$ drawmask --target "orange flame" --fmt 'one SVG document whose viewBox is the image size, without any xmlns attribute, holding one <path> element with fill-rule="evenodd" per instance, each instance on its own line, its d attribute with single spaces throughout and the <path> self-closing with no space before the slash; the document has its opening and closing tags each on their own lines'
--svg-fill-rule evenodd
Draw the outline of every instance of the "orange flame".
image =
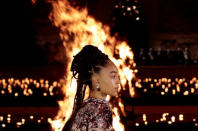
<svg viewBox="0 0 198 131">
<path fill-rule="evenodd" d="M 59 101 L 60 110 L 54 120 L 49 120 L 52 126 L 55 131 L 61 131 L 64 125 L 70 117 L 73 109 L 74 98 L 76 91 L 76 80 L 71 80 L 72 76 L 70 72 L 70 68 L 73 57 L 76 54 L 87 44 L 91 44 L 98 47 L 102 51 L 108 55 L 118 68 L 120 75 L 121 83 L 122 87 L 118 91 L 125 90 L 125 86 L 128 82 L 129 88 L 129 93 L 132 98 L 134 95 L 134 90 L 130 81 L 135 77 L 134 74 L 135 73 L 132 69 L 132 65 L 134 67 L 136 66 L 133 60 L 133 53 L 129 46 L 124 42 L 117 41 L 115 37 L 110 36 L 110 30 L 109 26 L 104 25 L 100 22 L 96 21 L 93 17 L 89 16 L 86 8 L 78 10 L 72 7 L 68 1 L 64 0 L 58 0 L 56 1 L 51 1 L 52 6 L 53 8 L 49 16 L 50 20 L 60 29 L 60 37 L 62 40 L 66 50 L 67 63 L 66 68 L 66 77 L 64 89 L 65 94 L 65 98 L 63 101 Z M 124 126 L 120 121 L 120 119 L 118 111 L 118 107 L 113 107 L 112 111 L 114 112 L 113 121 L 113 125 L 114 129 L 119 131 L 124 130 Z M 120 100 L 118 105 L 121 109 L 122 113 L 125 114 L 124 110 L 124 106 Z M 114 58 L 114 53 L 118 55 L 119 59 Z"/>
</svg>

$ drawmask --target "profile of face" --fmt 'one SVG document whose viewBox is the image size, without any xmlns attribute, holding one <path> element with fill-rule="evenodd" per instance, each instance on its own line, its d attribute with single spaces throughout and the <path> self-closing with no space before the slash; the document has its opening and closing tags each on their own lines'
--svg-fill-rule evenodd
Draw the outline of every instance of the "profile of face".
<svg viewBox="0 0 198 131">
<path fill-rule="evenodd" d="M 99 85 L 100 91 L 103 95 L 104 94 L 112 96 L 117 96 L 118 94 L 118 90 L 120 83 L 119 75 L 118 74 L 118 70 L 114 63 L 113 62 L 109 60 L 107 64 L 103 67 L 100 67 L 100 71 L 97 73 L 96 78 L 96 85 Z"/>
</svg>

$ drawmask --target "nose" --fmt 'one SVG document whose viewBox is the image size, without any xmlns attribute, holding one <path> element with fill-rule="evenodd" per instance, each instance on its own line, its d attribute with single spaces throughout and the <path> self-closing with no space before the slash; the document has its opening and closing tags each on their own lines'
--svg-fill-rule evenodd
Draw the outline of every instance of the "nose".
<svg viewBox="0 0 198 131">
<path fill-rule="evenodd" d="M 120 82 L 120 78 L 119 76 L 116 83 L 118 84 L 122 83 Z"/>
</svg>

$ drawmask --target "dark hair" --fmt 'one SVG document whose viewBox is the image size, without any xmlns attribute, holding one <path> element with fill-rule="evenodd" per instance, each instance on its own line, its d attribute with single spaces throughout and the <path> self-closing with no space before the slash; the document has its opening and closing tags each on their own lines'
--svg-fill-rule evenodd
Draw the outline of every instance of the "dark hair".
<svg viewBox="0 0 198 131">
<path fill-rule="evenodd" d="M 97 73 L 100 71 L 100 67 L 98 66 L 105 66 L 107 63 L 109 59 L 107 55 L 101 52 L 97 47 L 90 45 L 85 45 L 82 50 L 75 56 L 74 57 L 73 62 L 72 60 L 71 70 L 74 78 L 77 79 L 77 89 L 76 94 L 74 100 L 74 105 L 73 112 L 71 118 L 67 123 L 69 124 L 69 128 L 71 128 L 72 120 L 73 119 L 80 108 L 83 102 L 84 97 L 86 88 L 86 85 L 88 85 L 91 89 L 92 87 L 91 79 L 92 73 L 93 70 L 96 74 Z"/>
</svg>

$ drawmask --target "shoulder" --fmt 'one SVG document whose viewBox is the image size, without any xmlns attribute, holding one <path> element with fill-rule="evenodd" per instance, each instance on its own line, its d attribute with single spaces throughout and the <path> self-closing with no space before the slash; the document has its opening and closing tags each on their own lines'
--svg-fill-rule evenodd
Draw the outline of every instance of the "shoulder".
<svg viewBox="0 0 198 131">
<path fill-rule="evenodd" d="M 103 108 L 108 109 L 110 110 L 109 103 L 106 101 L 102 99 L 96 98 L 88 98 L 87 101 L 86 99 L 82 105 L 82 108 L 97 107 L 99 109 L 105 109 Z"/>
<path fill-rule="evenodd" d="M 90 117 L 90 116 L 94 117 L 95 116 L 102 116 L 106 117 L 108 116 L 112 116 L 112 113 L 110 108 L 108 102 L 102 99 L 92 98 L 90 98 L 86 100 L 85 101 L 82 105 L 82 106 L 78 112 L 77 115 L 86 117 L 86 116 Z"/>
<path fill-rule="evenodd" d="M 112 113 L 110 108 L 107 102 L 101 99 L 91 98 L 90 98 L 86 100 L 85 101 L 82 106 L 77 113 L 73 124 L 74 124 L 73 126 L 78 129 L 78 128 L 82 129 L 83 128 L 89 128 L 93 129 L 101 127 L 107 128 L 111 127 L 112 123 Z"/>
</svg>

